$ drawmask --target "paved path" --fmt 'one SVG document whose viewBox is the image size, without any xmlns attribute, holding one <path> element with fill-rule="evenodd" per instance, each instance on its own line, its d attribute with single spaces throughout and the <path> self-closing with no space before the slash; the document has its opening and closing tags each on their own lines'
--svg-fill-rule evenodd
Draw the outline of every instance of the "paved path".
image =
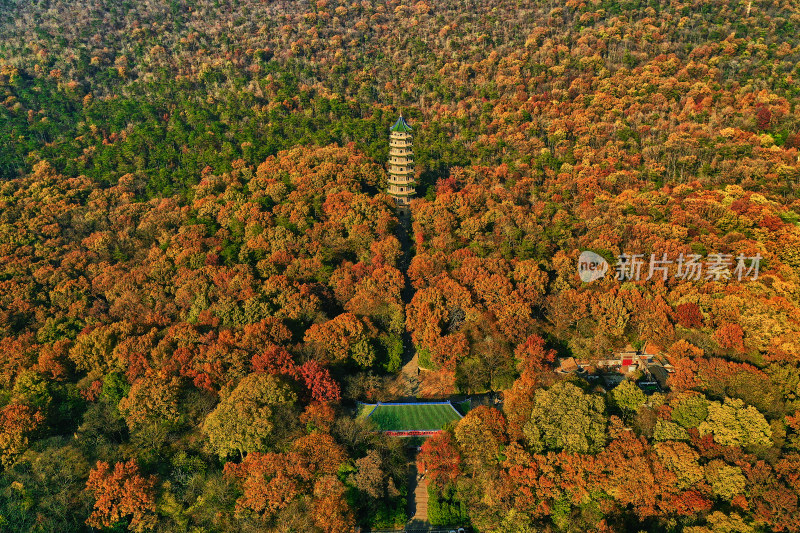
<svg viewBox="0 0 800 533">
<path fill-rule="evenodd" d="M 428 521 L 428 503 L 427 478 L 419 476 L 416 465 L 416 461 L 409 462 L 408 509 L 408 514 L 411 518 L 405 528 L 409 530 L 420 529 L 426 529 L 431 527 Z"/>
<path fill-rule="evenodd" d="M 427 520 L 428 495 L 427 488 L 427 479 L 419 475 L 416 464 L 416 453 L 413 453 L 408 464 L 408 515 L 410 519 L 405 528 L 411 530 L 417 529 L 426 530 L 431 527 Z M 418 357 L 409 332 L 405 330 L 403 334 L 404 351 L 403 356 L 403 364 L 398 381 L 401 393 L 405 398 L 412 399 L 417 398 L 419 387 L 419 372 Z M 406 307 L 411 301 L 414 293 L 407 272 L 412 256 L 411 252 L 412 244 L 410 237 L 411 223 L 410 215 L 404 213 L 399 216 L 400 222 L 397 227 L 397 237 L 401 245 L 402 253 L 398 266 L 404 277 L 404 287 L 402 293 L 402 300 Z"/>
<path fill-rule="evenodd" d="M 402 333 L 404 351 L 403 356 L 403 366 L 401 370 L 399 384 L 402 396 L 408 399 L 417 399 L 419 388 L 419 372 L 418 357 L 410 334 L 407 330 Z M 407 274 L 407 270 L 411 260 L 411 249 L 412 245 L 409 233 L 411 225 L 410 215 L 400 214 L 396 231 L 396 235 L 401 245 L 402 253 L 398 263 L 398 268 L 404 275 L 404 287 L 402 293 L 402 299 L 405 307 L 411 302 L 414 292 Z"/>
<path fill-rule="evenodd" d="M 411 359 L 402 367 L 401 374 L 404 390 L 404 396 L 411 399 L 415 399 L 418 397 L 419 387 L 419 374 L 418 355 L 415 353 Z"/>
</svg>

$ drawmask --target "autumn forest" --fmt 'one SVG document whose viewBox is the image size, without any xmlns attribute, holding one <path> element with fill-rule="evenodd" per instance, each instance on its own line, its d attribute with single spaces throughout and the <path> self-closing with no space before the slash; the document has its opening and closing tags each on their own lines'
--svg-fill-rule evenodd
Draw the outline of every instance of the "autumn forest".
<svg viewBox="0 0 800 533">
<path fill-rule="evenodd" d="M 484 533 L 584 532 L 755 533 L 800 531 L 800 4 L 793 0 L 387 0 L 0 0 L 0 532 L 281 532 L 340 533 L 403 529 L 419 506 L 413 483 L 424 483 L 428 525 Z M 758 277 L 617 279 L 614 261 L 628 254 L 760 257 Z M 356 415 L 365 402 L 465 401 L 456 419 L 428 438 L 387 437 L 371 418 Z M 413 128 L 415 196 L 406 213 L 386 194 L 390 127 L 401 113 Z M 651 377 L 647 366 L 602 374 L 601 364 L 627 349 L 652 355 L 665 375 Z M 608 260 L 613 273 L 590 283 L 579 278 L 578 258 L 587 249 Z"/>
</svg>

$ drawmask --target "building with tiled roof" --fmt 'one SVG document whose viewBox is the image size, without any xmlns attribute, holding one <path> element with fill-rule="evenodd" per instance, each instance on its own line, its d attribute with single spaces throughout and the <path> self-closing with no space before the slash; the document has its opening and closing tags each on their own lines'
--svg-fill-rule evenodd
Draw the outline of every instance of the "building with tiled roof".
<svg viewBox="0 0 800 533">
<path fill-rule="evenodd" d="M 392 196 L 400 207 L 407 206 L 415 194 L 414 166 L 412 144 L 412 129 L 401 115 L 390 129 L 389 154 L 389 161 L 388 194 Z"/>
</svg>

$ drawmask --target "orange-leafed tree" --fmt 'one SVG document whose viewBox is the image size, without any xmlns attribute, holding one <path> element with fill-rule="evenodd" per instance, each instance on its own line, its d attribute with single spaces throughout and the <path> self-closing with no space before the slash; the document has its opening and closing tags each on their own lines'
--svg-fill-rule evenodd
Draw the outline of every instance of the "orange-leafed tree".
<svg viewBox="0 0 800 533">
<path fill-rule="evenodd" d="M 464 454 L 465 462 L 470 465 L 476 470 L 490 468 L 500 461 L 502 447 L 508 442 L 506 431 L 506 420 L 500 411 L 492 407 L 480 406 L 470 411 L 458 424 L 455 429 L 455 436 L 460 448 Z"/>
<path fill-rule="evenodd" d="M 335 474 L 340 466 L 346 459 L 346 455 L 344 450 L 328 433 L 315 432 L 301 437 L 294 441 L 292 446 L 293 450 L 302 457 L 303 464 L 307 465 L 307 468 L 316 475 L 327 474 Z"/>
<path fill-rule="evenodd" d="M 29 436 L 35 431 L 44 420 L 44 416 L 37 410 L 27 404 L 11 403 L 0 410 L 0 460 L 4 466 L 9 466 L 19 454 L 27 448 Z"/>
<path fill-rule="evenodd" d="M 346 499 L 346 486 L 333 475 L 325 475 L 317 480 L 314 487 L 314 502 L 313 517 L 316 524 L 324 533 L 339 533 L 352 530 L 355 524 L 353 513 Z"/>
<path fill-rule="evenodd" d="M 327 433 L 332 427 L 336 417 L 336 412 L 330 404 L 319 402 L 313 402 L 308 405 L 300 416 L 300 421 L 313 429 L 318 429 Z"/>
<path fill-rule="evenodd" d="M 520 370 L 524 374 L 534 374 L 548 368 L 549 364 L 554 361 L 556 354 L 554 350 L 545 348 L 544 343 L 544 339 L 537 335 L 531 335 L 521 344 L 515 349 L 515 355 L 519 363 Z"/>
<path fill-rule="evenodd" d="M 128 530 L 139 532 L 151 530 L 156 521 L 155 485 L 156 481 L 155 476 L 142 476 L 136 461 L 132 459 L 126 462 L 118 462 L 112 468 L 107 462 L 99 461 L 94 469 L 90 471 L 86 489 L 93 494 L 95 500 L 94 509 L 86 522 L 90 527 L 103 528 L 111 527 L 125 519 L 129 519 Z"/>
<path fill-rule="evenodd" d="M 239 511 L 246 509 L 254 512 L 262 517 L 267 518 L 284 509 L 296 498 L 305 492 L 307 483 L 312 479 L 312 474 L 300 455 L 294 452 L 284 453 L 263 453 L 255 452 L 250 454 L 240 464 L 230 463 L 225 464 L 225 474 L 236 478 L 241 482 L 243 494 L 237 501 L 236 506 Z"/>
<path fill-rule="evenodd" d="M 375 352 L 370 340 L 373 328 L 368 319 L 362 319 L 351 313 L 344 313 L 323 324 L 315 324 L 306 332 L 305 341 L 316 348 L 318 356 L 321 360 L 337 363 L 344 362 L 351 359 L 362 367 L 369 367 L 375 359 Z"/>
</svg>

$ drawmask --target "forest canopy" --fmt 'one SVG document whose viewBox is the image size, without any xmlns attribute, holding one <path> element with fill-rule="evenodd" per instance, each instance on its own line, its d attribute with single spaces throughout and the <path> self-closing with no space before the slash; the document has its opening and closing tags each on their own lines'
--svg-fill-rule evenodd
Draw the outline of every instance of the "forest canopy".
<svg viewBox="0 0 800 533">
<path fill-rule="evenodd" d="M 491 533 L 547 531 L 659 531 L 697 533 L 800 531 L 800 39 L 800 6 L 789 0 L 418 1 L 212 1 L 0 0 L 0 531 L 301 531 L 334 533 L 405 526 L 408 517 L 410 452 L 427 485 L 429 523 Z M 578 277 L 577 258 L 589 249 L 613 264 L 621 254 L 761 257 L 758 278 L 601 280 L 585 283 Z M 359 403 L 470 397 L 473 409 L 421 443 L 386 436 L 355 414 Z M 570 357 L 591 369 L 628 348 L 652 351 L 670 372 L 657 393 L 643 388 L 640 369 L 619 377 L 619 386 L 553 370 Z M 412 127 L 417 193 L 407 216 L 399 213 L 386 190 L 389 128 L 401 112 Z"/>
</svg>

